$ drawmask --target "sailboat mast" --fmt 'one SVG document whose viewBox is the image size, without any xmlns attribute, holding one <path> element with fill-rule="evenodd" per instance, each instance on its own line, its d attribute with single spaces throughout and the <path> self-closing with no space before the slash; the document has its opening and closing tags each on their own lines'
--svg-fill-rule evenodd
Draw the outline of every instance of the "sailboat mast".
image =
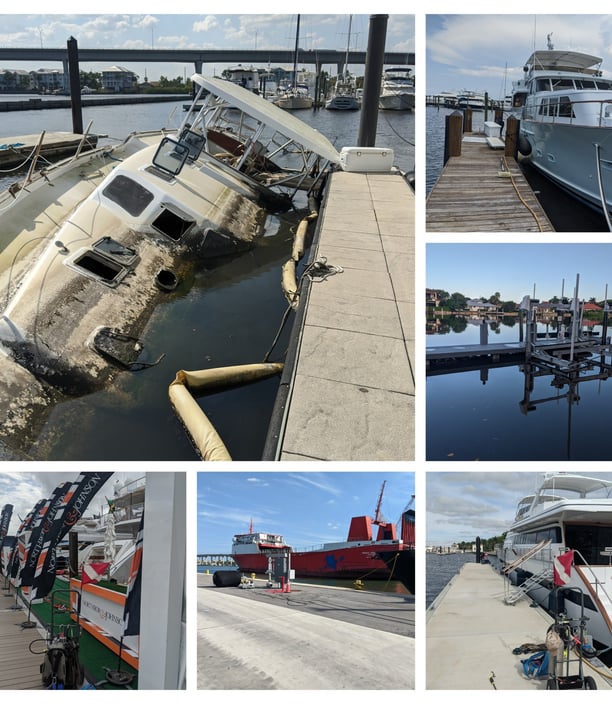
<svg viewBox="0 0 612 704">
<path fill-rule="evenodd" d="M 294 89 L 297 89 L 297 67 L 298 63 L 299 41 L 300 19 L 300 14 L 298 14 L 297 17 L 296 36 L 294 54 L 293 77 L 293 85 Z"/>
<path fill-rule="evenodd" d="M 347 42 L 347 47 L 345 57 L 344 74 L 346 78 L 349 72 L 348 71 L 348 65 L 350 46 L 351 31 L 352 23 L 352 15 L 349 15 L 348 37 Z"/>
</svg>

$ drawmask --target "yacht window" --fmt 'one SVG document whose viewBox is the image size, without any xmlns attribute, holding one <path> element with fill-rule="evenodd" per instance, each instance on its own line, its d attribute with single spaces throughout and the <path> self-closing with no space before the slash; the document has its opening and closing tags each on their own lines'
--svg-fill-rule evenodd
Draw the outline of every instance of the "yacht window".
<svg viewBox="0 0 612 704">
<path fill-rule="evenodd" d="M 611 90 L 612 88 L 612 84 L 608 81 L 598 80 L 596 83 L 598 89 L 601 90 Z"/>
<path fill-rule="evenodd" d="M 596 85 L 595 81 L 594 80 L 586 79 L 575 80 L 576 86 L 577 88 L 582 89 L 595 89 Z"/>
<path fill-rule="evenodd" d="M 127 212 L 134 217 L 139 216 L 152 201 L 154 197 L 153 193 L 131 178 L 123 175 L 119 174 L 107 185 L 103 191 L 103 195 L 121 207 Z"/>
<path fill-rule="evenodd" d="M 548 78 L 544 78 L 546 79 L 538 79 L 537 82 L 537 86 L 536 90 L 539 91 L 549 91 L 550 89 L 550 82 Z"/>
<path fill-rule="evenodd" d="M 560 90 L 573 89 L 574 85 L 573 80 L 569 79 L 560 79 L 553 82 L 553 90 L 557 91 Z"/>
<path fill-rule="evenodd" d="M 568 96 L 561 96 L 559 100 L 559 117 L 567 117 L 571 118 L 575 116 L 574 115 L 571 102 Z"/>
<path fill-rule="evenodd" d="M 547 99 L 542 99 L 542 100 L 539 105 L 538 113 L 541 115 L 547 116 L 549 113 L 549 100 Z"/>
<path fill-rule="evenodd" d="M 550 99 L 549 112 L 549 116 L 557 116 L 558 114 L 559 99 L 556 97 Z"/>
<path fill-rule="evenodd" d="M 152 223 L 153 227 L 160 232 L 175 241 L 179 241 L 194 223 L 195 221 L 187 219 L 187 218 L 174 212 L 168 208 L 162 207 L 162 211 Z"/>
</svg>

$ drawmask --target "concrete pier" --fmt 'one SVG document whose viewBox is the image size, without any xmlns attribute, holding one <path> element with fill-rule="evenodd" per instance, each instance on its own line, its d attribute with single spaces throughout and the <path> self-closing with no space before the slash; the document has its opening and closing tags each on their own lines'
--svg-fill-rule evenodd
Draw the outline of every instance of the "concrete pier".
<svg viewBox="0 0 612 704">
<path fill-rule="evenodd" d="M 257 580 L 254 589 L 212 587 L 212 576 L 198 574 L 197 658 L 198 666 L 198 689 L 304 690 L 390 690 L 413 689 L 415 680 L 414 637 L 414 597 L 407 594 L 365 592 L 292 583 L 290 593 L 280 593 L 267 589 L 264 582 Z"/>
<path fill-rule="evenodd" d="M 373 174 L 334 172 L 331 177 L 321 213 L 312 259 L 325 258 L 328 265 L 342 268 L 341 272 L 309 285 L 300 304 L 303 310 L 293 357 L 287 364 L 281 388 L 286 394 L 275 445 L 276 456 L 265 459 L 298 460 L 414 460 L 414 193 L 400 173 Z"/>
<path fill-rule="evenodd" d="M 525 598 L 512 605 L 504 603 L 507 581 L 489 564 L 467 563 L 428 609 L 426 632 L 426 689 L 451 690 L 491 690 L 529 690 L 546 689 L 546 679 L 529 679 L 524 675 L 521 660 L 528 658 L 530 654 L 513 654 L 514 649 L 526 643 L 544 644 L 547 629 L 553 620 L 541 607 L 532 607 L 530 598 Z M 609 689 L 611 681 L 599 676 L 584 659 L 584 674 L 594 677 L 598 689 Z M 577 674 L 577 663 L 573 663 L 571 673 Z"/>
</svg>

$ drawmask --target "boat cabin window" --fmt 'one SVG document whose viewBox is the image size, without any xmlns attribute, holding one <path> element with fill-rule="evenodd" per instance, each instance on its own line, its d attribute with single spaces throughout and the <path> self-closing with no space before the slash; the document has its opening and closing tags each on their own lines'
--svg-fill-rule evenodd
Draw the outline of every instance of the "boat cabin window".
<svg viewBox="0 0 612 704">
<path fill-rule="evenodd" d="M 131 215 L 135 217 L 140 215 L 153 200 L 154 196 L 150 191 L 140 184 L 127 176 L 119 174 L 107 185 L 103 191 L 103 195 L 118 205 Z"/>
<path fill-rule="evenodd" d="M 591 79 L 576 79 L 575 84 L 578 89 L 595 89 L 596 85 L 595 81 Z"/>
<path fill-rule="evenodd" d="M 559 100 L 559 111 L 558 113 L 559 117 L 567 117 L 571 118 L 575 116 L 574 115 L 571 102 L 568 96 L 561 96 Z"/>
<path fill-rule="evenodd" d="M 551 539 L 552 543 L 561 543 L 561 528 L 555 525 L 554 527 L 544 528 L 528 532 L 518 534 L 515 538 L 513 544 L 526 545 L 533 545 L 545 540 Z"/>
<path fill-rule="evenodd" d="M 158 148 L 152 160 L 153 165 L 161 170 L 174 176 L 179 174 L 190 154 L 190 147 L 180 143 L 175 140 L 165 136 L 160 143 Z"/>
<path fill-rule="evenodd" d="M 606 525 L 573 525 L 567 524 L 565 527 L 565 542 L 567 547 L 578 551 L 581 554 L 575 556 L 575 560 L 576 564 L 584 564 L 585 560 L 589 565 L 606 565 L 610 564 L 610 556 L 609 551 L 612 544 L 612 526 Z"/>
<path fill-rule="evenodd" d="M 612 83 L 609 81 L 598 80 L 596 83 L 598 89 L 601 90 L 612 90 Z"/>
<path fill-rule="evenodd" d="M 526 93 L 518 93 L 518 92 L 513 95 L 513 108 L 517 108 L 522 107 L 525 105 L 526 97 L 527 97 Z"/>
<path fill-rule="evenodd" d="M 196 222 L 162 205 L 161 213 L 156 217 L 152 224 L 155 229 L 164 235 L 175 241 L 179 241 L 192 226 Z"/>
<path fill-rule="evenodd" d="M 553 82 L 552 87 L 554 91 L 565 90 L 570 89 L 574 89 L 574 83 L 572 79 L 559 79 L 554 81 Z"/>
<path fill-rule="evenodd" d="M 536 85 L 536 91 L 550 91 L 550 82 L 548 78 L 541 78 L 537 80 Z"/>
</svg>

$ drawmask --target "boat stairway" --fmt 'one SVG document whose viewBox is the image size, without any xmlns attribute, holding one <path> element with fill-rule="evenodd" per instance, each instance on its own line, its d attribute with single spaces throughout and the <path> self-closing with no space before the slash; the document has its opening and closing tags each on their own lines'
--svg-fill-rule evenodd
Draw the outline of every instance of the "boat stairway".
<svg viewBox="0 0 612 704">
<path fill-rule="evenodd" d="M 542 581 L 553 578 L 553 570 L 549 567 L 539 573 L 531 575 L 528 579 L 519 586 L 509 591 L 504 598 L 504 602 L 507 604 L 513 604 L 517 602 L 527 594 L 533 588 L 540 585 Z"/>
<path fill-rule="evenodd" d="M 529 559 L 533 557 L 546 547 L 550 545 L 552 541 L 551 539 L 545 539 L 540 542 L 521 555 L 516 559 L 505 566 L 502 571 L 503 575 L 508 575 L 515 569 Z"/>
</svg>

